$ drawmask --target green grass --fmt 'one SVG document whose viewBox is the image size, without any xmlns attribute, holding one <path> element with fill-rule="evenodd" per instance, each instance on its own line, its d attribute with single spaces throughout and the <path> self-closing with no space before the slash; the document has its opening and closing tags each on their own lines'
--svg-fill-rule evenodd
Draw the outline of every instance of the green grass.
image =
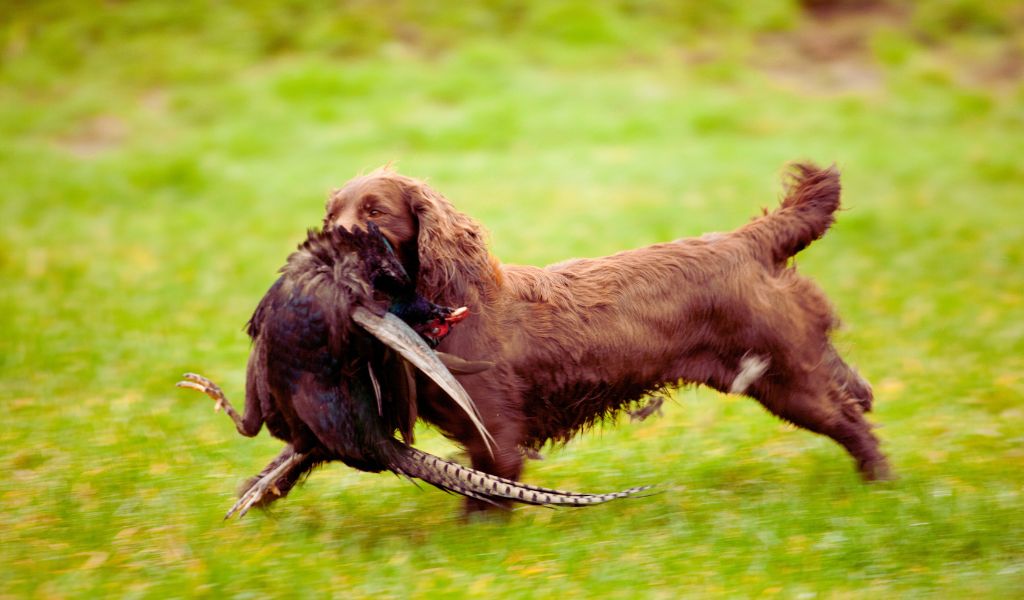
<svg viewBox="0 0 1024 600">
<path fill-rule="evenodd" d="M 340 13 L 323 4 L 249 3 L 244 10 L 166 3 L 9 5 L 0 15 L 0 401 L 7 414 L 0 432 L 0 596 L 23 597 L 128 596 L 647 597 L 777 595 L 782 597 L 1015 596 L 1024 588 L 1024 92 L 1019 75 L 1020 13 L 1013 3 L 937 2 L 868 24 L 861 42 L 838 56 L 810 56 L 802 43 L 816 27 L 792 3 L 711 2 L 711 8 L 673 9 L 671 4 L 495 2 L 438 12 L 404 1 L 383 12 L 361 2 Z M 353 175 L 394 159 L 404 173 L 424 178 L 488 227 L 494 252 L 505 261 L 541 264 L 735 227 L 777 199 L 783 163 L 805 157 L 843 169 L 845 211 L 829 235 L 800 256 L 800 269 L 824 286 L 846 322 L 837 344 L 876 386 L 876 423 L 899 480 L 865 487 L 836 444 L 781 424 L 749 400 L 687 389 L 677 393 L 660 418 L 599 428 L 527 467 L 530 482 L 592 492 L 660 482 L 663 494 L 578 511 L 523 508 L 507 518 L 460 524 L 458 499 L 384 475 L 361 474 L 336 464 L 322 469 L 270 513 L 222 523 L 237 483 L 258 470 L 281 445 L 271 438 L 243 439 L 202 397 L 172 388 L 182 371 L 203 371 L 240 401 L 248 343 L 241 327 L 291 249 L 321 217 L 326 193 Z M 445 456 L 456 450 L 434 431 L 421 429 L 421 447 Z"/>
</svg>

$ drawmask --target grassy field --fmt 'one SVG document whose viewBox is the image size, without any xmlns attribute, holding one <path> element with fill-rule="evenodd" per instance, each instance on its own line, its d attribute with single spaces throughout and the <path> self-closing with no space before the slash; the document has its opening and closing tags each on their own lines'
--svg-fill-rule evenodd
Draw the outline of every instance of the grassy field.
<svg viewBox="0 0 1024 600">
<path fill-rule="evenodd" d="M 1013 2 L 941 1 L 910 9 L 877 4 L 870 12 L 807 14 L 789 2 L 717 2 L 703 8 L 673 8 L 673 4 L 494 2 L 483 8 L 354 2 L 342 12 L 324 3 L 251 3 L 234 10 L 199 3 L 5 3 L 0 18 L 0 402 L 0 597 L 436 597 L 666 597 L 693 596 L 868 597 L 1014 597 L 1024 590 L 1024 53 L 1020 11 Z M 402 172 L 424 178 L 488 227 L 494 252 L 505 261 L 541 264 L 735 227 L 777 199 L 783 164 L 805 158 L 842 167 L 845 209 L 831 233 L 800 256 L 800 269 L 825 287 L 846 321 L 837 344 L 876 386 L 876 423 L 899 480 L 865 487 L 836 444 L 781 424 L 750 400 L 691 389 L 679 390 L 660 418 L 604 426 L 530 464 L 525 477 L 533 483 L 589 492 L 660 483 L 663 494 L 581 510 L 519 509 L 508 518 L 460 523 L 459 499 L 388 476 L 363 474 L 336 464 L 322 469 L 271 512 L 222 523 L 237 483 L 258 470 L 281 445 L 269 436 L 243 440 L 203 397 L 172 387 L 184 370 L 205 372 L 241 401 L 248 342 L 241 328 L 288 253 L 320 219 L 327 191 L 360 172 L 394 159 Z M 420 446 L 443 456 L 457 452 L 440 434 L 423 427 Z"/>
</svg>

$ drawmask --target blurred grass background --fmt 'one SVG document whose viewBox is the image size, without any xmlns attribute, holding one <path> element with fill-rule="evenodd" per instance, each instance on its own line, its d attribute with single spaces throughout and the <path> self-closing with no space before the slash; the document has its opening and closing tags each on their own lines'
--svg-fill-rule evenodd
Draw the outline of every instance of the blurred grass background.
<svg viewBox="0 0 1024 600">
<path fill-rule="evenodd" d="M 308 2 L 7 2 L 0 9 L 0 397 L 8 415 L 0 433 L 0 596 L 53 598 L 94 596 L 667 597 L 691 596 L 874 597 L 911 596 L 1016 597 L 1024 587 L 1024 204 L 1024 13 L 1019 2 L 1004 0 L 828 0 L 683 3 L 664 1 Z M 779 197 L 778 174 L 786 161 L 804 158 L 841 165 L 846 209 L 829 235 L 800 256 L 800 268 L 826 288 L 847 323 L 838 345 L 876 386 L 876 423 L 900 480 L 864 487 L 838 445 L 779 423 L 753 402 L 700 390 L 680 390 L 661 418 L 600 428 L 528 466 L 529 482 L 591 492 L 662 482 L 664 494 L 579 511 L 524 508 L 506 519 L 460 524 L 458 499 L 383 475 L 360 474 L 336 464 L 322 469 L 273 512 L 223 524 L 235 485 L 258 470 L 281 445 L 266 436 L 245 440 L 203 398 L 171 387 L 186 369 L 208 374 L 240 402 L 248 344 L 241 327 L 289 252 L 320 219 L 327 191 L 360 172 L 394 159 L 402 172 L 426 179 L 489 228 L 494 252 L 507 262 L 545 263 L 735 227 Z M 426 428 L 420 445 L 444 456 L 456 449 Z"/>
</svg>

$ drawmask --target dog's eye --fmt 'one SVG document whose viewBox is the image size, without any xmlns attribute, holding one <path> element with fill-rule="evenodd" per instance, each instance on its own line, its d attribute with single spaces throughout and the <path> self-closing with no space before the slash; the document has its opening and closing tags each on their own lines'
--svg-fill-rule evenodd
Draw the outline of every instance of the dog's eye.
<svg viewBox="0 0 1024 600">
<path fill-rule="evenodd" d="M 372 218 L 378 217 L 382 215 L 383 213 L 379 210 L 375 208 L 369 208 L 367 211 L 368 216 Z"/>
</svg>

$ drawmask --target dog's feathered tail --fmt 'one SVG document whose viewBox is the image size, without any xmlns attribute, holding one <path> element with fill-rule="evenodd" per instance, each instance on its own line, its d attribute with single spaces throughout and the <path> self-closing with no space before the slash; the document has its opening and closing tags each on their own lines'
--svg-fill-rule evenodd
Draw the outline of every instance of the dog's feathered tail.
<svg viewBox="0 0 1024 600">
<path fill-rule="evenodd" d="M 761 258 L 775 266 L 785 265 L 788 259 L 824 235 L 834 221 L 834 214 L 840 204 L 840 188 L 839 173 L 835 166 L 822 169 L 810 163 L 797 163 L 792 166 L 786 182 L 786 194 L 778 209 L 756 220 L 743 228 L 741 232 L 755 241 Z"/>
</svg>

